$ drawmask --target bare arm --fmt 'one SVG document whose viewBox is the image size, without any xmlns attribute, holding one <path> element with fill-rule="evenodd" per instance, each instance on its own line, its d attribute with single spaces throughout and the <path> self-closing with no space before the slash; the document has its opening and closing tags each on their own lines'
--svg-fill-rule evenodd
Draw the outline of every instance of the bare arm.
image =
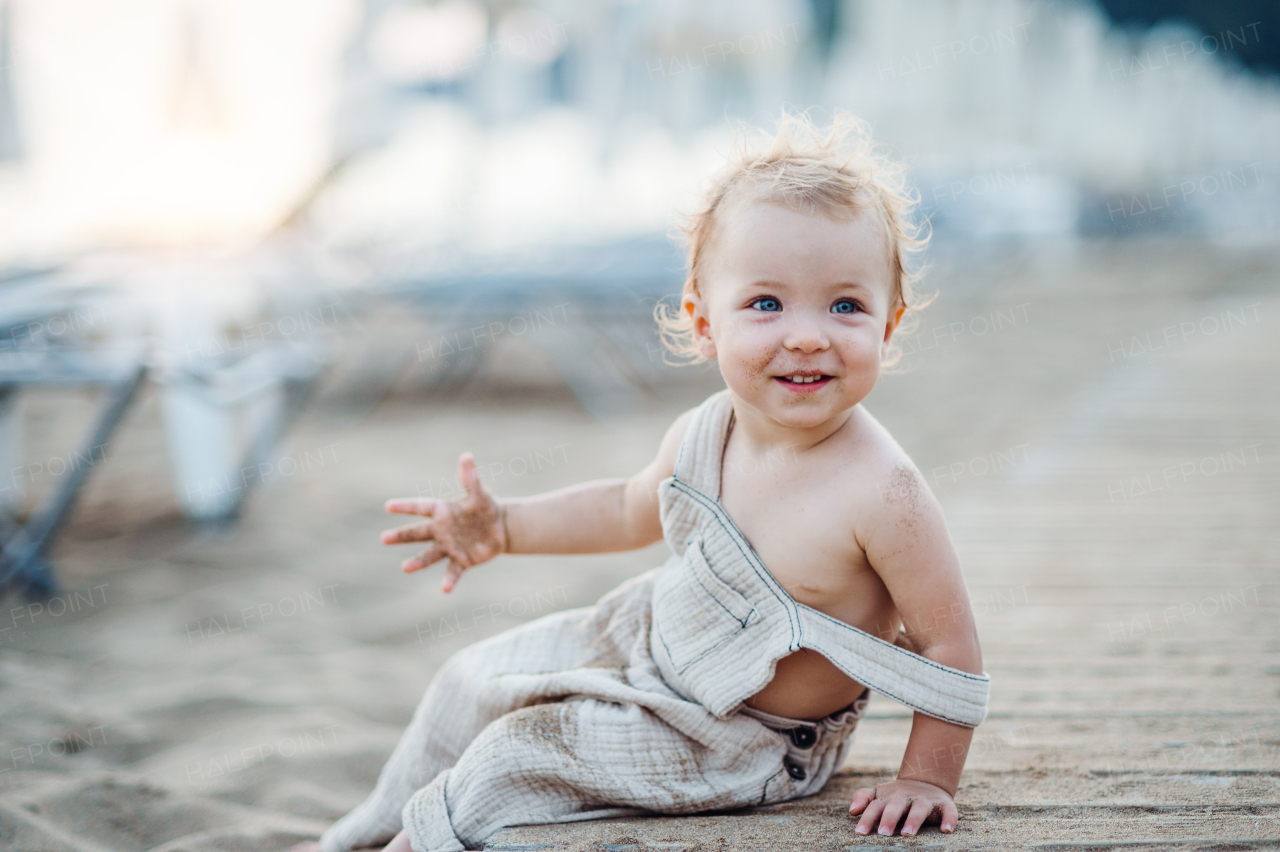
<svg viewBox="0 0 1280 852">
<path fill-rule="evenodd" d="M 532 497 L 502 501 L 507 531 L 507 552 L 531 554 L 563 553 L 567 554 L 613 552 L 637 549 L 653 544 L 662 538 L 657 495 L 658 485 L 673 473 L 680 445 L 692 414 L 691 410 L 680 416 L 668 430 L 653 461 L 631 478 L 594 481 Z"/>
<path fill-rule="evenodd" d="M 915 469 L 902 465 L 893 472 L 883 492 L 880 506 L 866 513 L 866 525 L 857 532 L 869 560 L 885 584 L 901 616 L 907 644 L 914 652 L 939 663 L 978 675 L 983 667 L 975 623 L 959 564 L 939 505 Z M 903 817 L 902 834 L 915 834 L 928 818 L 940 820 L 943 832 L 952 830 L 958 817 L 953 799 L 974 731 L 917 712 L 896 782 L 856 792 L 850 811 L 863 814 L 856 830 L 866 834 L 879 822 L 880 834 L 892 834 Z"/>
<path fill-rule="evenodd" d="M 669 429 L 654 460 L 634 477 L 593 481 L 528 498 L 496 500 L 480 482 L 471 453 L 466 453 L 459 459 L 459 478 L 467 493 L 458 501 L 444 501 L 427 498 L 390 500 L 385 504 L 388 512 L 423 515 L 429 519 L 382 533 L 384 544 L 431 541 L 429 548 L 402 563 L 405 572 L 418 571 L 445 558 L 449 560 L 442 588 L 450 592 L 463 571 L 503 553 L 546 554 L 556 553 L 573 554 L 612 552 L 642 548 L 662 538 L 657 496 L 658 485 L 673 472 L 681 441 L 693 411 L 679 417 Z"/>
</svg>

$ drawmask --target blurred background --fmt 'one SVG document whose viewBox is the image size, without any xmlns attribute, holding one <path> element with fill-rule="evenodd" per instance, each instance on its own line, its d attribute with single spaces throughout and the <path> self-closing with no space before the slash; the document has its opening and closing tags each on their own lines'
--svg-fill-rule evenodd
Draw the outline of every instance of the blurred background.
<svg viewBox="0 0 1280 852">
<path fill-rule="evenodd" d="M 1221 245 L 1267 242 L 1278 229 L 1279 47 L 1265 34 L 1276 18 L 1267 3 L 903 2 L 579 3 L 133 0 L 112 5 L 6 0 L 0 6 L 0 250 L 5 344 L 17 370 L 59 373 L 45 349 L 95 344 L 122 376 L 138 360 L 164 401 L 165 438 L 178 506 L 188 518 L 221 518 L 235 511 L 242 489 L 211 486 L 270 450 L 302 393 L 324 375 L 329 399 L 367 408 L 391 391 L 456 391 L 481 368 L 490 349 L 533 349 L 593 416 L 625 415 L 688 375 L 665 370 L 647 314 L 655 300 L 679 290 L 683 260 L 670 228 L 723 158 L 739 127 L 766 127 L 783 107 L 854 111 L 909 166 L 940 252 L 1125 239 L 1193 239 Z M 14 393 L 0 446 L 7 469 L 26 464 Z M 40 486 L 32 469 L 2 489 L 11 510 L 27 505 Z"/>
<path fill-rule="evenodd" d="M 459 495 L 455 458 L 468 449 L 499 496 L 528 494 L 643 467 L 672 418 L 723 385 L 715 367 L 666 364 L 650 314 L 683 283 L 683 248 L 671 233 L 744 127 L 767 129 L 784 108 L 856 112 L 909 171 L 934 235 L 923 290 L 938 296 L 867 404 L 912 455 L 946 510 L 968 575 L 993 678 L 995 731 L 976 771 L 1050 765 L 1191 779 L 1209 763 L 1255 780 L 1227 794 L 1274 800 L 1276 663 L 1276 292 L 1280 198 L 1280 11 L 1273 2 L 1000 0 L 608 0 L 115 0 L 0 0 L 0 585 L 1 826 L 33 850 L 55 836 L 94 847 L 267 848 L 314 833 L 367 791 L 434 667 L 460 645 L 551 610 L 590 603 L 622 579 L 662 563 L 665 544 L 623 557 L 502 558 L 442 597 L 433 576 L 403 577 L 377 539 L 386 497 Z M 1233 719 L 1231 754 L 1200 747 L 1202 734 L 1052 727 L 1036 711 L 1167 713 L 1190 675 L 1226 678 L 1190 703 Z M 908 719 L 886 699 L 866 735 L 865 772 L 892 770 Z M 1223 786 L 1152 784 L 1109 794 L 1191 801 Z M 971 801 L 1041 795 L 1022 783 L 970 789 Z M 142 809 L 118 826 L 108 814 L 124 800 Z"/>
</svg>

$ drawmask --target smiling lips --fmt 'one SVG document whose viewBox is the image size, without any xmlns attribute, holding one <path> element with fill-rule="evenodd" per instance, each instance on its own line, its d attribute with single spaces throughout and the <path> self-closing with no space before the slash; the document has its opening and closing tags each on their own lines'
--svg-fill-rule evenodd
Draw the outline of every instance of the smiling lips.
<svg viewBox="0 0 1280 852">
<path fill-rule="evenodd" d="M 806 392 L 815 391 L 825 385 L 834 377 L 814 371 L 798 371 L 787 375 L 774 377 L 781 385 L 794 392 Z"/>
</svg>

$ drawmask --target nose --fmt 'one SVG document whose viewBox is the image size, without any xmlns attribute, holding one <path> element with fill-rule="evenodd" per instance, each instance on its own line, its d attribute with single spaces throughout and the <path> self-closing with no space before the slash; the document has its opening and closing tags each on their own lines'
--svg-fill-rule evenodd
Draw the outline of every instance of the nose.
<svg viewBox="0 0 1280 852">
<path fill-rule="evenodd" d="M 829 340 L 823 329 L 821 319 L 814 316 L 811 311 L 799 310 L 793 313 L 784 338 L 783 344 L 787 349 L 807 353 L 811 353 L 827 349 L 830 345 Z"/>
</svg>

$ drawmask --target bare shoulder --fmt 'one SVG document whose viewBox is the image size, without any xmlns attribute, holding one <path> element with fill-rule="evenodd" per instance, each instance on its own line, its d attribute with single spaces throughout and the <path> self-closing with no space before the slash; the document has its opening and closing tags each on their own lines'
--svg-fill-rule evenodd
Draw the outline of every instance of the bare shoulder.
<svg viewBox="0 0 1280 852">
<path fill-rule="evenodd" d="M 869 566 L 880 577 L 900 614 L 912 649 L 926 656 L 940 642 L 964 648 L 964 653 L 940 661 L 973 672 L 981 672 L 981 658 L 977 648 L 975 627 L 965 605 L 967 593 L 957 552 L 951 540 L 942 508 L 914 463 L 880 425 L 875 423 L 874 437 L 866 440 L 876 448 L 864 454 L 866 480 L 852 524 Z M 938 619 L 937 612 L 950 613 L 948 618 Z"/>
<path fill-rule="evenodd" d="M 883 535 L 891 531 L 901 533 L 918 533 L 942 520 L 941 509 L 921 473 L 909 456 L 884 427 L 867 412 L 861 410 L 857 415 L 860 419 L 855 439 L 856 457 L 854 464 L 857 476 L 853 478 L 858 484 L 853 495 L 857 517 L 856 528 L 860 541 L 865 542 L 875 534 Z"/>
<path fill-rule="evenodd" d="M 696 409 L 692 409 L 680 415 L 668 429 L 660 445 L 656 457 L 642 470 L 628 480 L 624 494 L 624 510 L 637 547 L 657 541 L 663 536 L 657 492 L 659 485 L 674 473 L 680 447 Z"/>
<path fill-rule="evenodd" d="M 671 476 L 674 472 L 680 448 L 697 408 L 696 407 L 683 412 L 669 427 L 662 440 L 655 458 L 639 475 L 655 488 L 659 482 Z"/>
<path fill-rule="evenodd" d="M 673 474 L 678 457 L 680 449 L 691 422 L 698 409 L 695 407 L 687 410 L 677 417 L 667 431 L 660 445 L 657 460 L 663 472 L 663 479 Z"/>
</svg>

